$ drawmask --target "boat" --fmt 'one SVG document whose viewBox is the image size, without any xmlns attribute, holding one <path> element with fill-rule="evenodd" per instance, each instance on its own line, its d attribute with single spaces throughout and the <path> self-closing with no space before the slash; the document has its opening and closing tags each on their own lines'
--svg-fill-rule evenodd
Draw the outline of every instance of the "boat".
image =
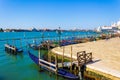
<svg viewBox="0 0 120 80">
<path fill-rule="evenodd" d="M 22 48 L 18 48 L 14 46 L 9 44 L 5 44 L 5 51 L 6 51 L 10 53 L 16 53 L 14 54 L 23 52 L 23 49 Z"/>
<path fill-rule="evenodd" d="M 35 50 L 39 50 L 39 48 L 43 50 L 47 50 L 48 49 L 47 45 L 43 44 L 36 44 L 32 43 L 34 44 L 28 44 L 30 48 L 34 49 Z"/>
<path fill-rule="evenodd" d="M 79 77 L 69 72 L 64 69 L 58 68 L 57 75 L 61 76 L 68 79 L 77 80 L 79 79 Z M 39 58 L 34 55 L 32 53 L 31 54 L 29 50 L 28 53 L 31 59 L 38 65 L 39 65 Z M 49 71 L 48 69 L 44 68 L 45 69 Z"/>
<path fill-rule="evenodd" d="M 30 48 L 34 49 L 35 50 L 40 50 L 38 49 L 42 46 L 35 44 L 28 44 Z"/>
<path fill-rule="evenodd" d="M 42 42 L 41 44 L 37 44 L 33 43 L 34 44 L 28 44 L 30 48 L 34 49 L 35 50 L 39 50 L 39 48 L 43 50 L 47 50 L 48 48 L 48 43 Z M 49 43 L 49 48 L 51 49 L 55 47 L 56 47 L 56 45 L 52 43 Z"/>
<path fill-rule="evenodd" d="M 60 46 L 64 46 L 74 44 L 75 44 L 77 43 L 71 40 L 62 40 L 60 44 Z"/>
<path fill-rule="evenodd" d="M 33 40 L 33 43 L 28 43 L 28 46 L 33 49 L 35 50 L 39 50 L 39 48 L 42 48 L 42 45 L 36 42 L 36 40 Z"/>
</svg>

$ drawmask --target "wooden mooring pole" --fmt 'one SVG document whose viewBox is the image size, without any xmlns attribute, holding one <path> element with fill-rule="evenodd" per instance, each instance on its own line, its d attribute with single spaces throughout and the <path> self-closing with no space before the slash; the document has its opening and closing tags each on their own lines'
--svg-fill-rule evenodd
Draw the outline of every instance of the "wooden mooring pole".
<svg viewBox="0 0 120 80">
<path fill-rule="evenodd" d="M 13 54 L 17 54 L 16 47 L 14 45 L 13 50 Z"/>
<path fill-rule="evenodd" d="M 40 58 L 41 59 L 40 47 L 39 48 L 39 59 L 38 59 L 39 64 L 39 71 L 41 71 L 41 69 L 40 60 L 39 60 Z"/>
<path fill-rule="evenodd" d="M 71 57 L 71 65 L 70 70 L 72 73 L 72 60 L 73 62 L 72 57 L 72 45 L 71 47 L 71 51 L 70 49 Z"/>
<path fill-rule="evenodd" d="M 55 57 L 55 61 L 56 67 L 56 73 L 55 71 L 56 75 L 56 80 L 58 80 L 58 62 L 57 58 L 58 60 L 58 55 L 56 53 Z"/>
<path fill-rule="evenodd" d="M 62 69 L 64 66 L 64 57 L 65 47 L 63 45 L 63 51 L 62 62 Z"/>
<path fill-rule="evenodd" d="M 58 55 L 56 53 L 55 57 L 55 61 L 56 67 L 56 74 L 58 74 L 58 63 L 57 59 Z"/>
<path fill-rule="evenodd" d="M 80 80 L 82 80 L 80 79 L 84 80 L 84 71 L 86 71 L 86 63 L 90 62 L 91 60 L 92 62 L 92 53 L 90 52 L 91 53 L 87 53 L 84 51 L 80 51 L 82 52 L 78 52 L 77 55 L 78 64 L 79 70 L 79 75 L 78 73 Z"/>
</svg>

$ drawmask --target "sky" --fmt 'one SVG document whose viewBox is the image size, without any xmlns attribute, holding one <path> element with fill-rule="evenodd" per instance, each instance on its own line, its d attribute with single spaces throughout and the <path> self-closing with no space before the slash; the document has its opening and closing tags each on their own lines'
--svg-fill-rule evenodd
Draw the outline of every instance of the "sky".
<svg viewBox="0 0 120 80">
<path fill-rule="evenodd" d="M 61 27 L 63 29 L 72 29 L 76 28 L 81 29 L 93 29 L 99 26 L 103 26 L 104 25 L 108 26 L 112 24 L 111 23 L 118 21 L 120 18 L 120 0 L 0 0 L 0 28 L 15 28 L 20 29 L 18 28 L 27 29 L 34 27 L 40 29 L 48 28 L 51 29 L 56 29 L 59 27 Z"/>
</svg>

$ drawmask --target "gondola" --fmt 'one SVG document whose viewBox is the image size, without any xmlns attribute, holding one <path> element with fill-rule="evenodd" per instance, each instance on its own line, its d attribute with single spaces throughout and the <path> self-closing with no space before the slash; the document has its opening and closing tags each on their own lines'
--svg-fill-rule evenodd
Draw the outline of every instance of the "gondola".
<svg viewBox="0 0 120 80">
<path fill-rule="evenodd" d="M 28 44 L 30 48 L 35 49 L 33 50 L 38 50 L 40 46 L 41 47 L 42 46 L 35 44 Z"/>
<path fill-rule="evenodd" d="M 57 72 L 58 75 L 68 79 L 77 80 L 78 80 L 78 76 L 75 75 L 69 72 L 64 69 L 58 68 L 58 74 Z M 34 55 L 28 51 L 30 57 L 38 66 L 39 64 L 39 58 Z M 48 69 L 44 68 L 45 69 L 49 71 Z"/>
<path fill-rule="evenodd" d="M 30 48 L 34 49 L 35 50 L 39 50 L 39 48 L 43 50 L 47 50 L 48 49 L 48 45 L 44 43 L 40 44 L 28 44 Z M 57 46 L 53 45 L 55 44 L 50 44 L 49 47 L 51 49 Z"/>
</svg>

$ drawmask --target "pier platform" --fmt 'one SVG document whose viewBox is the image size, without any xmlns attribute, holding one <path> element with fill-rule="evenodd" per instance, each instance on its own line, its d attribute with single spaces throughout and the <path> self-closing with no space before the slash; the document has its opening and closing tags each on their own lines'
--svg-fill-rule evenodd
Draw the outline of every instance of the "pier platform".
<svg viewBox="0 0 120 80">
<path fill-rule="evenodd" d="M 88 69 L 95 72 L 99 74 L 101 74 L 112 79 L 113 80 L 120 80 L 120 61 L 119 63 L 120 59 L 120 38 L 118 37 L 115 38 L 113 38 L 106 40 L 102 40 L 90 42 L 77 44 L 65 46 L 64 45 L 65 49 L 64 56 L 69 57 L 71 57 L 70 52 L 70 48 L 72 45 L 73 51 L 72 58 L 75 59 L 77 59 L 77 52 L 81 51 L 92 52 L 93 59 L 92 60 L 94 61 L 86 65 Z M 63 47 L 59 47 L 52 49 L 52 52 L 62 56 L 63 54 Z"/>
</svg>

